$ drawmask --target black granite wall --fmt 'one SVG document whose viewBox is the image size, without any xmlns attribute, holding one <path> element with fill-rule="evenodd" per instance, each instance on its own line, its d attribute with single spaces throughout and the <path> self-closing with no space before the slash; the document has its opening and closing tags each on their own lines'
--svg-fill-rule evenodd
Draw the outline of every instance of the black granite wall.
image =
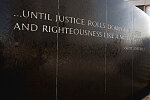
<svg viewBox="0 0 150 100">
<path fill-rule="evenodd" d="M 11 100 L 9 99 L 18 100 L 131 100 L 139 100 L 149 93 L 149 81 L 150 77 L 149 70 L 150 65 L 149 60 L 150 54 L 149 42 L 150 28 L 150 19 L 146 14 L 136 7 L 121 0 L 47 0 L 0 0 L 0 45 L 0 75 L 1 83 L 0 81 L 1 100 Z"/>
</svg>

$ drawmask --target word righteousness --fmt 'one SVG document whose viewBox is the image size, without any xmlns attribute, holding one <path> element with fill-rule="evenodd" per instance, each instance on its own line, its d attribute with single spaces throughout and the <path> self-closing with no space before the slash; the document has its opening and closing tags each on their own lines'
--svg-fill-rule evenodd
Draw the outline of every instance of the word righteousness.
<svg viewBox="0 0 150 100">
<path fill-rule="evenodd" d="M 96 37 L 102 37 L 102 33 L 99 31 L 93 31 L 81 29 L 74 28 L 62 27 L 53 26 L 51 27 L 52 26 L 43 25 L 42 32 L 47 32 L 51 33 L 49 32 L 56 33 L 60 33 L 69 34 L 80 35 L 84 35 Z"/>
<path fill-rule="evenodd" d="M 104 33 L 106 32 L 102 33 L 101 31 L 89 30 L 81 29 L 73 28 L 63 27 L 51 26 L 43 25 L 42 29 L 42 33 L 43 32 L 51 33 L 50 32 L 54 33 L 58 33 L 58 34 L 60 33 L 67 34 L 80 35 L 85 36 L 98 37 L 111 38 L 122 39 L 126 38 L 122 35 L 110 33 Z"/>
</svg>

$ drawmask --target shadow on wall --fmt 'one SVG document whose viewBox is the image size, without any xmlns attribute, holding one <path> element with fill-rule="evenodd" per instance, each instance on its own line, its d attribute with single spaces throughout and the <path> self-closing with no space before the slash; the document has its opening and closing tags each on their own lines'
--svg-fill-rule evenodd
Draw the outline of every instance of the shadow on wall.
<svg viewBox="0 0 150 100">
<path fill-rule="evenodd" d="M 148 95 L 149 95 L 150 91 L 150 50 L 149 52 L 150 48 L 150 39 L 144 39 L 143 42 L 144 48 L 145 46 L 145 51 L 140 53 L 137 55 L 132 55 L 134 56 L 133 67 L 134 65 L 133 70 L 133 84 L 136 85 L 136 82 L 142 82 L 140 83 L 148 82 L 147 86 L 136 93 L 135 93 L 127 98 L 123 100 L 141 100 Z M 134 92 L 134 89 L 133 90 Z"/>
</svg>

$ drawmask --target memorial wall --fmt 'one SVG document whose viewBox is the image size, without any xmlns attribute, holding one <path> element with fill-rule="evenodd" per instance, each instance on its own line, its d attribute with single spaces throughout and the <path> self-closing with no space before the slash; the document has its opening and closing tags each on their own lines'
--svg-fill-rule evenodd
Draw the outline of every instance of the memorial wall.
<svg viewBox="0 0 150 100">
<path fill-rule="evenodd" d="M 142 11 L 134 6 L 122 0 L 0 0 L 0 80 L 0 89 L 1 93 L 0 99 L 3 100 L 74 100 L 140 100 L 149 94 L 150 86 L 150 41 L 150 17 Z"/>
</svg>

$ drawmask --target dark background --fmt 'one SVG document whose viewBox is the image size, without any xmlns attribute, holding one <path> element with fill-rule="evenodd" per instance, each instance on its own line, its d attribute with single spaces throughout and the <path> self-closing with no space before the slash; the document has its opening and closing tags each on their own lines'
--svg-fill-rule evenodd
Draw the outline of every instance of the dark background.
<svg viewBox="0 0 150 100">
<path fill-rule="evenodd" d="M 121 0 L 59 0 L 59 2 L 55 0 L 0 0 L 0 39 L 0 89 L 1 93 L 0 98 L 2 100 L 57 100 L 112 100 L 139 100 L 148 94 L 149 90 L 149 36 L 150 32 L 149 27 L 150 23 L 147 15 L 139 9 Z M 12 15 L 16 14 L 20 14 L 22 10 L 26 10 L 50 13 L 54 16 L 59 13 L 60 15 L 71 16 L 77 18 L 89 19 L 110 24 L 128 28 L 132 30 L 132 32 L 124 33 L 120 31 L 90 27 L 73 24 L 60 23 L 31 19 L 17 18 Z M 78 28 L 92 30 L 98 30 L 102 32 L 117 34 L 125 34 L 130 35 L 131 39 L 116 39 L 91 37 L 78 35 L 43 33 L 40 31 L 32 32 L 12 30 L 16 22 L 21 23 L 34 23 L 40 25 L 44 24 L 53 26 Z M 131 50 L 123 49 L 126 47 L 140 47 L 145 49 L 143 50 Z M 143 43 L 134 42 L 133 36 L 137 35 L 141 38 Z"/>
</svg>

